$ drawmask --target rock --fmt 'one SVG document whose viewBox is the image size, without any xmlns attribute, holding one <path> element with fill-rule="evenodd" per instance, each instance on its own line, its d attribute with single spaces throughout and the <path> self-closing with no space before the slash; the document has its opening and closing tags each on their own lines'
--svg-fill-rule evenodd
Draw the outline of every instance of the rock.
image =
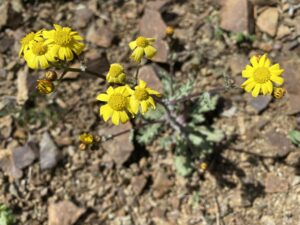
<svg viewBox="0 0 300 225">
<path fill-rule="evenodd" d="M 112 126 L 103 128 L 100 132 L 100 135 L 104 135 L 105 136 L 109 135 L 113 135 L 124 132 L 123 134 L 116 137 L 108 141 L 103 143 L 103 146 L 105 150 L 106 148 L 108 154 L 117 165 L 119 167 L 120 167 L 128 160 L 132 153 L 134 149 L 133 143 L 132 142 L 130 138 L 130 131 L 132 128 L 131 124 L 128 122 L 129 123 L 118 125 L 120 126 Z"/>
<path fill-rule="evenodd" d="M 159 11 L 171 1 L 169 0 L 157 0 L 153 1 L 147 1 L 146 4 L 146 8 L 153 10 Z"/>
<path fill-rule="evenodd" d="M 254 28 L 253 13 L 253 7 L 251 3 L 247 0 L 238 0 L 240 1 L 232 0 L 223 0 L 222 3 L 222 7 L 220 13 L 221 20 L 220 25 L 221 28 L 225 30 L 233 32 L 246 33 L 252 33 Z"/>
<path fill-rule="evenodd" d="M 155 175 L 154 177 L 153 190 L 153 196 L 156 198 L 161 198 L 168 192 L 169 192 L 174 183 L 168 176 L 164 170 L 165 169 L 159 169 Z"/>
<path fill-rule="evenodd" d="M 13 124 L 13 120 L 12 116 L 8 115 L 7 116 L 1 117 L 0 118 L 0 134 L 4 139 L 8 139 L 11 135 L 13 127 L 12 128 Z"/>
<path fill-rule="evenodd" d="M 8 17 L 8 2 L 4 2 L 6 3 L 0 5 L 0 30 L 6 25 Z"/>
<path fill-rule="evenodd" d="M 4 36 L 0 41 L 0 53 L 5 53 L 11 49 L 14 44 L 14 38 L 8 36 Z"/>
<path fill-rule="evenodd" d="M 28 99 L 28 82 L 27 84 L 28 76 L 28 68 L 27 66 L 22 69 L 19 70 L 17 74 L 17 103 L 21 105 L 24 105 Z"/>
<path fill-rule="evenodd" d="M 240 190 L 236 191 L 236 190 L 232 192 L 231 192 L 228 197 L 228 202 L 230 206 L 234 208 L 239 207 L 248 207 L 252 205 L 252 204 L 249 199 L 245 198 L 248 196 L 244 196 L 244 193 Z"/>
<path fill-rule="evenodd" d="M 102 47 L 107 48 L 111 46 L 114 35 L 110 29 L 108 27 L 104 26 L 100 28 L 96 28 L 94 24 L 92 25 L 91 25 L 87 32 L 86 39 L 88 41 L 100 47 Z"/>
<path fill-rule="evenodd" d="M 290 34 L 291 32 L 290 28 L 289 27 L 284 25 L 280 25 L 278 29 L 277 36 L 278 39 L 280 39 Z"/>
<path fill-rule="evenodd" d="M 273 174 L 267 174 L 264 185 L 265 187 L 265 192 L 268 193 L 283 193 L 288 192 L 289 186 L 288 182 L 285 178 L 279 177 Z"/>
<path fill-rule="evenodd" d="M 166 63 L 168 60 L 168 52 L 169 52 L 167 44 L 163 39 L 165 36 L 166 25 L 163 20 L 159 12 L 153 10 L 147 9 L 146 9 L 142 18 L 140 22 L 140 31 L 141 35 L 147 37 L 156 38 L 154 45 L 158 50 L 156 54 L 156 55 L 151 59 L 156 62 Z"/>
<path fill-rule="evenodd" d="M 11 151 L 7 150 L 1 150 L 0 148 L 0 168 L 11 177 L 14 179 L 18 179 L 22 177 L 23 173 L 21 169 L 18 168 L 12 158 L 12 154 Z"/>
<path fill-rule="evenodd" d="M 262 217 L 261 220 L 261 224 L 266 225 L 276 225 L 276 224 L 273 218 L 269 216 L 266 216 L 266 215 Z"/>
<path fill-rule="evenodd" d="M 271 6 L 275 5 L 279 3 L 278 0 L 249 0 L 253 3 L 251 4 L 262 6 Z"/>
<path fill-rule="evenodd" d="M 161 93 L 163 93 L 163 86 L 159 78 L 158 77 L 156 72 L 152 65 L 146 65 L 142 67 L 141 67 L 138 74 L 138 78 L 144 80 L 148 85 L 148 86 L 157 91 Z"/>
<path fill-rule="evenodd" d="M 75 12 L 74 21 L 74 27 L 78 29 L 86 27 L 89 23 L 93 16 L 93 11 L 85 6 L 86 5 L 79 5 Z"/>
<path fill-rule="evenodd" d="M 269 104 L 272 99 L 273 98 L 269 95 L 263 96 L 264 95 L 260 95 L 256 98 L 255 98 L 250 101 L 250 105 L 258 112 L 256 113 L 260 113 L 267 108 Z"/>
<path fill-rule="evenodd" d="M 279 17 L 279 13 L 277 9 L 278 8 L 268 8 L 260 14 L 257 19 L 256 23 L 258 27 L 261 31 L 266 33 L 273 37 L 276 34 L 278 22 Z"/>
<path fill-rule="evenodd" d="M 57 163 L 60 157 L 60 155 L 57 147 L 52 138 L 48 132 L 45 132 L 42 137 L 41 141 L 40 142 L 40 165 L 42 170 L 46 169 L 50 169 L 56 166 Z"/>
<path fill-rule="evenodd" d="M 249 61 L 247 56 L 240 54 L 233 54 L 229 59 L 229 66 L 233 75 L 236 75 L 241 74 L 242 70 L 245 68 Z"/>
<path fill-rule="evenodd" d="M 133 190 L 136 196 L 140 195 L 142 193 L 147 183 L 147 179 L 144 175 L 140 175 L 140 176 L 133 177 L 131 183 Z"/>
<path fill-rule="evenodd" d="M 292 148 L 291 142 L 284 134 L 278 133 L 274 131 L 271 131 L 265 135 L 266 139 L 270 144 L 270 146 L 272 149 L 273 154 L 272 155 L 279 157 L 284 157 L 289 153 L 291 152 Z"/>
<path fill-rule="evenodd" d="M 297 72 L 300 71 L 300 60 L 297 55 L 292 55 L 287 58 L 280 59 L 280 63 L 282 67 L 285 71 L 283 75 L 283 77 L 285 80 L 285 86 L 287 90 L 288 96 L 287 94 L 288 100 L 288 107 L 287 114 L 295 114 L 299 112 L 300 112 L 300 103 L 299 105 L 300 91 L 299 87 L 300 85 L 300 74 Z"/>
<path fill-rule="evenodd" d="M 14 162 L 19 169 L 23 169 L 32 164 L 37 157 L 36 152 L 35 154 L 34 147 L 35 147 L 33 143 L 29 142 L 23 146 L 16 148 L 15 147 L 12 151 L 12 157 Z"/>
<path fill-rule="evenodd" d="M 84 214 L 86 210 L 78 207 L 71 202 L 69 201 L 60 201 L 62 202 L 54 203 L 50 204 L 48 208 L 48 225 L 72 225 Z"/>
</svg>

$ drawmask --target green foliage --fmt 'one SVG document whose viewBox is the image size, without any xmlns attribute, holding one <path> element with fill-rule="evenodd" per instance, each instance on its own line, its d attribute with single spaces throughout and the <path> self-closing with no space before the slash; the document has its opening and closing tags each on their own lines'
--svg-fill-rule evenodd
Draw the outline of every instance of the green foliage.
<svg viewBox="0 0 300 225">
<path fill-rule="evenodd" d="M 191 168 L 191 163 L 189 162 L 187 157 L 185 156 L 180 155 L 176 155 L 175 158 L 175 166 L 178 173 L 182 176 L 187 176 L 191 174 L 193 170 L 192 166 Z"/>
<path fill-rule="evenodd" d="M 4 205 L 0 205 L 0 225 L 11 225 L 15 223 L 15 219 L 12 213 L 11 209 L 10 209 Z"/>
<path fill-rule="evenodd" d="M 292 143 L 298 147 L 300 147 L 300 131 L 295 130 L 291 130 L 293 131 L 290 131 L 288 135 L 289 139 L 291 139 Z"/>
<path fill-rule="evenodd" d="M 246 42 L 250 42 L 251 43 L 255 41 L 256 37 L 255 35 L 246 35 L 242 33 L 237 33 L 233 35 L 233 37 L 238 45 L 239 44 Z"/>
</svg>

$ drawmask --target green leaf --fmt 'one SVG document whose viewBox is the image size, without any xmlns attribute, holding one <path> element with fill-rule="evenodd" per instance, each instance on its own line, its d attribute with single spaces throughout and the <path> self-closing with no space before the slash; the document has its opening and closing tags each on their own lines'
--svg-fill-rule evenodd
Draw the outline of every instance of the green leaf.
<svg viewBox="0 0 300 225">
<path fill-rule="evenodd" d="M 137 141 L 141 144 L 142 144 L 146 145 L 151 143 L 158 134 L 160 132 L 161 128 L 161 124 L 155 123 L 157 124 L 151 124 L 144 127 L 140 129 L 139 129 L 137 137 Z"/>
<path fill-rule="evenodd" d="M 0 208 L 0 225 L 11 225 L 15 223 L 15 219 L 12 213 L 11 209 L 10 209 L 4 205 L 1 205 Z"/>
<path fill-rule="evenodd" d="M 159 104 L 158 104 L 155 110 L 154 110 L 150 108 L 143 116 L 144 118 L 152 120 L 158 120 L 162 118 L 164 116 L 165 112 L 164 108 Z"/>
<path fill-rule="evenodd" d="M 296 130 L 291 130 L 293 131 L 290 131 L 288 135 L 289 139 L 291 139 L 292 143 L 299 147 L 300 147 L 300 132 Z"/>
<path fill-rule="evenodd" d="M 178 99 L 184 97 L 188 95 L 192 92 L 193 88 L 194 88 L 195 82 L 191 80 L 188 80 L 188 81 L 175 87 L 174 89 L 176 90 L 174 94 L 171 99 L 171 100 L 174 99 Z"/>
<path fill-rule="evenodd" d="M 224 135 L 222 131 L 217 129 L 209 128 L 204 126 L 200 126 L 202 127 L 199 127 L 198 131 L 202 134 L 206 136 L 206 140 L 208 141 L 215 142 L 220 142 L 224 137 Z"/>
<path fill-rule="evenodd" d="M 193 167 L 192 169 L 191 164 L 188 159 L 184 156 L 180 155 L 176 155 L 175 158 L 175 166 L 178 173 L 182 176 L 187 176 L 191 174 L 193 170 Z"/>
</svg>

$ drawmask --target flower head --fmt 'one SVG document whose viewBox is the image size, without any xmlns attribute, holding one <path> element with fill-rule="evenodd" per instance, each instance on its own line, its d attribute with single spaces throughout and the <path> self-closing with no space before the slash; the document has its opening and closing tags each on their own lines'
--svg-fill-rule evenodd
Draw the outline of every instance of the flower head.
<svg viewBox="0 0 300 225">
<path fill-rule="evenodd" d="M 19 56 L 20 58 L 22 54 L 23 54 L 25 50 L 28 50 L 30 42 L 34 41 L 32 40 L 39 41 L 43 41 L 42 32 L 42 30 L 39 31 L 35 33 L 33 32 L 31 32 L 21 39 L 20 43 L 21 45 L 21 47 L 19 51 Z"/>
<path fill-rule="evenodd" d="M 116 64 L 111 64 L 110 67 L 109 71 L 106 77 L 107 82 L 112 83 L 123 83 L 126 77 L 125 72 L 124 74 L 124 69 L 122 65 L 115 63 Z"/>
<path fill-rule="evenodd" d="M 49 94 L 53 92 L 55 88 L 54 84 L 51 81 L 47 80 L 37 80 L 37 88 L 40 93 L 45 94 Z"/>
<path fill-rule="evenodd" d="M 107 102 L 108 103 L 100 107 L 100 117 L 101 115 L 106 123 L 111 116 L 112 120 L 113 125 L 119 125 L 120 121 L 122 122 L 120 123 L 126 123 L 129 119 L 128 114 L 126 113 L 131 112 L 131 110 L 129 104 L 129 100 L 128 98 L 130 94 L 127 87 L 126 86 L 122 86 L 115 88 L 109 87 L 106 92 L 108 93 L 104 94 L 100 94 L 97 96 L 97 100 L 105 102 Z"/>
<path fill-rule="evenodd" d="M 250 60 L 252 65 L 247 65 L 245 69 L 242 72 L 242 76 L 248 79 L 240 86 L 247 92 L 252 91 L 252 96 L 257 97 L 261 93 L 264 95 L 270 94 L 271 95 L 273 91 L 273 82 L 278 85 L 282 85 L 284 83 L 284 79 L 280 76 L 285 70 L 281 69 L 279 64 L 275 64 L 271 66 L 270 60 L 265 53 L 262 57 L 253 56 Z"/>
<path fill-rule="evenodd" d="M 45 69 L 49 67 L 50 66 L 50 62 L 54 62 L 56 61 L 55 57 L 57 53 L 55 49 L 49 47 L 45 42 L 46 41 L 31 41 L 28 48 L 24 50 L 24 58 L 26 61 L 28 66 L 32 69 L 38 69 L 40 68 Z"/>
<path fill-rule="evenodd" d="M 74 54 L 79 55 L 83 50 L 85 46 L 83 42 L 83 38 L 75 31 L 68 27 L 61 27 L 60 25 L 54 24 L 54 30 L 47 31 L 43 31 L 43 37 L 48 40 L 46 40 L 46 44 L 50 44 L 48 45 L 56 49 L 58 54 L 58 58 L 61 60 L 71 61 L 74 57 Z"/>
<path fill-rule="evenodd" d="M 79 138 L 80 142 L 82 142 L 84 144 L 88 145 L 92 143 L 93 143 L 94 139 L 93 135 L 92 135 L 88 133 L 84 133 L 80 135 Z"/>
<path fill-rule="evenodd" d="M 133 52 L 131 56 L 129 57 L 131 58 L 135 61 L 139 63 L 140 63 L 143 56 L 146 55 L 147 58 L 150 59 L 155 55 L 157 51 L 152 45 L 155 40 L 154 38 L 146 38 L 142 36 L 139 36 L 136 40 L 129 43 L 129 46 Z"/>
<path fill-rule="evenodd" d="M 279 87 L 275 87 L 273 92 L 273 96 L 277 99 L 279 99 L 283 98 L 286 92 L 287 91 L 283 88 Z"/>
<path fill-rule="evenodd" d="M 151 107 L 154 109 L 156 109 L 156 105 L 154 100 L 152 96 L 162 97 L 160 96 L 162 95 L 158 92 L 150 88 L 148 88 L 146 82 L 142 80 L 139 80 L 139 85 L 136 86 L 134 90 L 130 89 L 129 90 L 131 93 L 130 102 L 130 106 L 133 112 L 133 113 L 137 114 L 139 110 L 139 106 L 141 106 L 141 113 L 143 114 L 147 112 L 149 107 Z"/>
</svg>

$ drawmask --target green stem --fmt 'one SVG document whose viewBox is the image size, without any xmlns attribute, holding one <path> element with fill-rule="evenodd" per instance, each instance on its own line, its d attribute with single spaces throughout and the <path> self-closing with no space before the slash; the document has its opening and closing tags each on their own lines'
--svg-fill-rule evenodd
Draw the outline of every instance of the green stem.
<svg viewBox="0 0 300 225">
<path fill-rule="evenodd" d="M 106 78 L 106 76 L 102 74 L 97 73 L 87 69 L 83 70 L 79 68 L 73 68 L 67 67 L 63 67 L 64 70 L 68 72 L 69 71 L 74 72 L 85 73 L 95 76 L 99 78 L 101 78 L 105 80 Z"/>
</svg>

